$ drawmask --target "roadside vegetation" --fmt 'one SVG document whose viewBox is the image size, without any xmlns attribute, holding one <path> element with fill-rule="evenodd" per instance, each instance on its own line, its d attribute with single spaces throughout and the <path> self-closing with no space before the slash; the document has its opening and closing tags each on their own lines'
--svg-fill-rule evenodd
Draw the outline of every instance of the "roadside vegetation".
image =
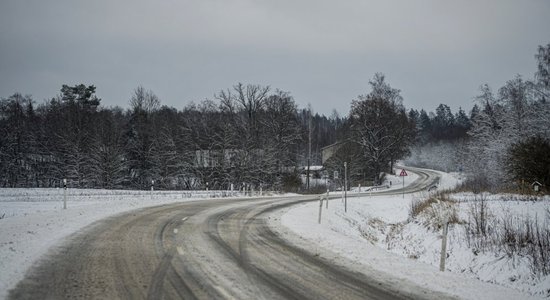
<svg viewBox="0 0 550 300">
<path fill-rule="evenodd" d="M 490 194 L 486 192 L 479 193 L 463 192 L 465 186 L 460 186 L 459 189 L 416 198 L 411 201 L 409 212 L 409 223 L 422 224 L 427 230 L 438 232 L 444 222 L 448 222 L 456 233 L 454 237 L 463 241 L 472 254 L 477 255 L 486 254 L 496 257 L 506 257 L 514 261 L 520 261 L 524 258 L 534 277 L 550 275 L 550 199 L 544 196 L 512 194 Z M 522 203 L 529 204 L 537 204 L 538 210 L 528 210 L 522 209 Z"/>
<path fill-rule="evenodd" d="M 471 272 L 482 278 L 481 272 L 492 272 L 499 268 L 503 274 L 511 274 L 506 278 L 497 279 L 496 275 L 490 279 L 509 285 L 532 285 L 535 292 L 546 297 L 550 296 L 550 290 L 544 283 L 550 275 L 550 197 L 546 194 L 550 192 L 550 110 L 550 44 L 539 47 L 535 56 L 537 67 L 534 78 L 530 80 L 517 76 L 495 92 L 487 85 L 482 85 L 466 124 L 461 111 L 454 116 L 446 105 L 441 105 L 434 114 L 422 112 L 409 114 L 418 116 L 417 129 L 417 141 L 405 162 L 413 166 L 426 167 L 459 174 L 466 179 L 453 190 L 419 197 L 411 202 L 408 222 L 402 227 L 420 225 L 429 233 L 437 234 L 441 231 L 437 225 L 444 219 L 450 222 L 450 240 L 453 247 L 448 259 L 451 267 L 460 272 Z M 464 249 L 471 257 L 467 259 L 460 258 L 460 249 Z M 441 128 L 445 128 L 449 134 L 440 136 Z M 423 257 L 416 253 L 413 257 Z"/>
</svg>

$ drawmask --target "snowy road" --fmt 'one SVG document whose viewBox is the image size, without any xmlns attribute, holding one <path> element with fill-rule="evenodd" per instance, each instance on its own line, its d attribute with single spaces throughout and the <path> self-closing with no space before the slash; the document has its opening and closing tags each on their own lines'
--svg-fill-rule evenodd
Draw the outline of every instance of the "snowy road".
<svg viewBox="0 0 550 300">
<path fill-rule="evenodd" d="M 368 274 L 354 272 L 316 256 L 282 239 L 268 224 L 271 212 L 296 203 L 319 199 L 311 196 L 285 198 L 217 200 L 174 204 L 139 210 L 105 220 L 90 227 L 68 240 L 64 246 L 34 267 L 10 294 L 8 298 L 21 299 L 52 298 L 136 298 L 159 299 L 163 298 L 208 299 L 214 298 L 237 299 L 349 299 L 450 298 L 445 296 L 419 288 L 403 290 L 399 285 L 388 283 Z M 418 180 L 406 188 L 407 192 L 413 192 L 433 183 L 437 178 L 428 172 L 420 171 Z M 399 194 L 401 190 L 397 189 L 387 193 Z"/>
</svg>

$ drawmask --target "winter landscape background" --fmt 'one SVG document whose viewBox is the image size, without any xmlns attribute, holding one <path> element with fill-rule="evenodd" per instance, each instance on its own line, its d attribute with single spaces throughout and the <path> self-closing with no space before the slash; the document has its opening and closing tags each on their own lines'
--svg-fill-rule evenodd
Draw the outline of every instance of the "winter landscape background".
<svg viewBox="0 0 550 300">
<path fill-rule="evenodd" d="M 274 86 L 242 76 L 246 82 L 236 81 L 193 99 L 205 100 L 175 104 L 160 98 L 167 91 L 149 89 L 146 85 L 137 85 L 123 100 L 100 96 L 103 86 L 95 82 L 72 83 L 60 80 L 57 94 L 30 95 L 20 88 L 0 97 L 0 298 L 8 298 L 12 289 L 37 265 L 85 230 L 136 211 L 185 202 L 200 205 L 206 201 L 249 202 L 266 199 L 295 202 L 271 213 L 265 227 L 316 258 L 371 277 L 405 292 L 416 287 L 462 299 L 550 299 L 550 44 L 544 41 L 532 51 L 532 67 L 532 74 L 512 76 L 499 87 L 480 81 L 478 93 L 470 95 L 471 101 L 452 103 L 445 99 L 432 107 L 419 106 L 418 95 L 447 87 L 430 83 L 412 88 L 392 73 L 361 70 L 371 76 L 344 111 L 335 91 L 311 93 L 327 101 L 305 101 L 283 86 Z M 313 36 L 309 42 L 327 53 L 346 51 Z M 18 40 L 11 30 L 3 29 L 0 41 Z M 373 37 L 370 44 L 353 43 L 362 50 L 372 48 L 379 39 Z M 289 44 L 310 47 L 305 40 L 293 38 Z M 0 57 L 12 57 L 13 43 L 2 43 L 10 46 Z M 2 82 L 13 83 L 14 79 L 1 70 Z M 416 101 L 410 101 L 406 88 L 415 89 Z M 255 38 L 268 45 L 286 44 Z M 381 58 L 389 69 L 397 63 Z M 240 41 L 249 46 L 250 41 L 245 34 Z M 458 78 L 451 70 L 445 70 L 449 78 Z M 0 70 L 13 64 L 0 61 Z M 169 94 L 181 87 L 171 84 Z M 0 4 L 14 10 L 17 5 Z M 239 23 L 226 26 L 242 29 Z M 442 256 L 447 263 L 440 269 Z M 427 185 L 417 190 L 418 183 Z"/>
</svg>

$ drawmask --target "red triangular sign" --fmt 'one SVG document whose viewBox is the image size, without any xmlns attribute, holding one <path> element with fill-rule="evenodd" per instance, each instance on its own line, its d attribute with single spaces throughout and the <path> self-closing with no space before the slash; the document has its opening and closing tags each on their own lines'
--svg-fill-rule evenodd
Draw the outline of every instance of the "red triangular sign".
<svg viewBox="0 0 550 300">
<path fill-rule="evenodd" d="M 406 169 L 402 169 L 402 170 L 399 176 L 408 176 L 406 171 L 404 170 Z"/>
</svg>

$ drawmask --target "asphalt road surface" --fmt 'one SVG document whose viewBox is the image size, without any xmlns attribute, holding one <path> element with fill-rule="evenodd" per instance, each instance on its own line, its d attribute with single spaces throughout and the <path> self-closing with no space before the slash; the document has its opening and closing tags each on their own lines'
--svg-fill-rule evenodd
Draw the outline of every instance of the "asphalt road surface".
<svg viewBox="0 0 550 300">
<path fill-rule="evenodd" d="M 114 217 L 92 224 L 83 231 L 73 236 L 29 271 L 26 276 L 7 296 L 12 299 L 252 299 L 417 299 L 421 298 L 440 299 L 448 297 L 418 288 L 404 292 L 401 286 L 380 281 L 374 275 L 354 272 L 325 260 L 293 245 L 283 239 L 267 225 L 272 211 L 304 201 L 319 200 L 315 195 L 302 197 L 198 201 L 143 209 Z M 406 193 L 421 190 L 437 181 L 435 173 L 419 170 L 415 170 L 421 177 L 407 188 Z M 383 192 L 399 194 L 401 190 Z"/>
</svg>

